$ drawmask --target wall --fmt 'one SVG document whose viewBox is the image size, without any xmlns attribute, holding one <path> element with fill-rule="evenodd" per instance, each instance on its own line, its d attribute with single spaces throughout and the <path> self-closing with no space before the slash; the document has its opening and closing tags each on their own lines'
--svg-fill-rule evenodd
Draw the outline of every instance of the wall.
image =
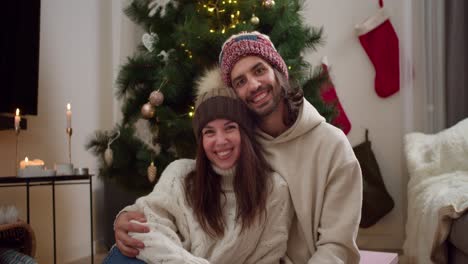
<svg viewBox="0 0 468 264">
<path fill-rule="evenodd" d="M 71 103 L 73 115 L 72 158 L 75 167 L 88 167 L 95 175 L 97 166 L 95 157 L 84 149 L 84 145 L 95 130 L 112 128 L 113 124 L 112 118 L 114 101 L 112 68 L 111 1 L 79 0 L 41 0 L 40 62 L 38 115 L 28 117 L 28 129 L 20 133 L 19 157 L 39 158 L 45 161 L 47 167 L 53 167 L 55 163 L 68 162 L 65 112 L 66 104 Z M 66 263 L 90 254 L 89 194 L 87 185 L 56 187 L 57 240 L 57 263 Z M 37 256 L 39 263 L 53 263 L 51 194 L 50 187 L 33 187 L 31 194 L 31 223 L 36 233 L 37 247 Z M 13 175 L 15 159 L 14 131 L 0 131 L 0 176 Z M 21 218 L 26 219 L 25 199 L 24 188 L 1 189 L 0 198 L 1 204 L 15 204 L 20 210 Z M 95 177 L 94 182 L 94 207 L 99 206 L 101 185 Z M 95 213 L 95 220 L 100 215 Z M 99 230 L 94 235 L 98 236 Z"/>
<path fill-rule="evenodd" d="M 358 144 L 364 140 L 365 128 L 369 129 L 369 136 L 387 188 L 395 201 L 395 208 L 373 227 L 366 229 L 360 229 L 358 243 L 361 248 L 376 249 L 401 249 L 403 243 L 406 209 L 406 193 L 407 173 L 403 158 L 403 137 L 405 133 L 418 128 L 422 115 L 414 109 L 421 109 L 418 105 L 414 106 L 413 69 L 418 76 L 418 68 L 413 68 L 412 64 L 413 58 L 412 50 L 413 38 L 412 30 L 418 31 L 412 28 L 412 5 L 403 0 L 385 1 L 385 8 L 389 15 L 400 42 L 401 91 L 384 99 L 379 97 L 374 90 L 374 80 L 375 70 L 358 39 L 354 28 L 356 24 L 361 23 L 376 12 L 378 8 L 378 0 L 349 1 L 329 0 L 327 1 L 306 1 L 303 13 L 306 23 L 310 25 L 323 26 L 326 43 L 316 52 L 308 52 L 304 54 L 306 59 L 314 65 L 319 65 L 322 57 L 327 55 L 331 70 L 331 75 L 341 102 L 352 124 L 352 128 L 348 137 L 353 146 Z"/>
</svg>

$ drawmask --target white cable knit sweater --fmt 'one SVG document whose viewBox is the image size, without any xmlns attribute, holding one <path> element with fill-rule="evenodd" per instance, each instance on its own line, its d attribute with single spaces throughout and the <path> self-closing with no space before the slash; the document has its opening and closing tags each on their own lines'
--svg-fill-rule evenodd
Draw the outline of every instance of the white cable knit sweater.
<svg viewBox="0 0 468 264">
<path fill-rule="evenodd" d="M 175 161 L 168 166 L 161 176 L 153 191 L 147 196 L 139 198 L 134 205 L 125 208 L 124 211 L 139 211 L 145 214 L 150 231 L 149 233 L 128 233 L 133 237 L 142 241 L 146 245 L 137 257 L 148 263 L 221 263 L 225 264 L 256 263 L 278 263 L 285 254 L 287 246 L 288 232 L 294 212 L 292 206 L 288 187 L 285 181 L 275 172 L 272 176 L 272 189 L 267 198 L 266 217 L 261 223 L 257 223 L 240 233 L 240 224 L 236 222 L 236 201 L 232 186 L 233 172 L 216 170 L 222 177 L 222 186 L 225 193 L 223 216 L 227 226 L 223 237 L 214 239 L 205 233 L 199 224 L 191 208 L 187 203 L 184 192 L 184 177 L 195 168 L 195 160 L 182 159 Z"/>
</svg>

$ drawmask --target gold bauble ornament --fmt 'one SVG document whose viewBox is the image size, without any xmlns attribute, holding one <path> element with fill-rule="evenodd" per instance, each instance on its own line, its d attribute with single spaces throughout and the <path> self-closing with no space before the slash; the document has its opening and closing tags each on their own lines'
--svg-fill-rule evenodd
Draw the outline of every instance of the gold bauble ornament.
<svg viewBox="0 0 468 264">
<path fill-rule="evenodd" d="M 141 111 L 142 117 L 146 119 L 150 119 L 154 117 L 155 113 L 155 109 L 153 105 L 152 105 L 148 102 L 142 106 Z"/>
<path fill-rule="evenodd" d="M 275 1 L 273 0 L 265 0 L 264 3 L 263 3 L 266 8 L 271 8 L 275 6 Z"/>
<path fill-rule="evenodd" d="M 158 106 L 162 104 L 164 100 L 164 96 L 162 92 L 158 90 L 154 91 L 150 94 L 149 99 L 150 104 L 154 106 Z"/>
<path fill-rule="evenodd" d="M 254 15 L 256 14 L 253 14 L 250 20 L 250 22 L 254 25 L 258 25 L 260 21 L 260 19 L 256 16 Z"/>
<path fill-rule="evenodd" d="M 150 166 L 148 166 L 147 171 L 148 181 L 149 179 L 150 183 L 153 183 L 156 179 L 157 172 L 157 168 L 154 166 L 154 162 L 151 162 Z"/>
</svg>

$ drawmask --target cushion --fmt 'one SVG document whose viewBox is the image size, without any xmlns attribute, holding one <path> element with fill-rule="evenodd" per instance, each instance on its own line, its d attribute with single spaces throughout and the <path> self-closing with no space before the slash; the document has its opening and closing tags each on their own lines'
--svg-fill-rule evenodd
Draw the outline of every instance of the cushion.
<svg viewBox="0 0 468 264">
<path fill-rule="evenodd" d="M 37 263 L 33 258 L 29 256 L 12 249 L 10 249 L 0 248 L 0 263 L 9 264 L 37 264 Z"/>
<path fill-rule="evenodd" d="M 410 133 L 405 136 L 405 141 L 404 148 L 406 156 L 407 164 L 410 177 L 427 177 L 434 176 L 459 170 L 468 170 L 468 117 L 453 126 L 436 134 Z"/>
</svg>

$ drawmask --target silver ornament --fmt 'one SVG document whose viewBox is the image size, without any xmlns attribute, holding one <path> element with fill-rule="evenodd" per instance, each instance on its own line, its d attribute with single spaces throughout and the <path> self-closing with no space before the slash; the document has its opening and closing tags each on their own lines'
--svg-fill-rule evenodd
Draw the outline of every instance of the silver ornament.
<svg viewBox="0 0 468 264">
<path fill-rule="evenodd" d="M 154 106 L 149 103 L 145 103 L 142 107 L 141 109 L 141 113 L 143 118 L 149 119 L 153 118 L 155 114 L 155 110 Z"/>
<path fill-rule="evenodd" d="M 162 92 L 158 90 L 154 91 L 150 94 L 149 99 L 150 104 L 154 106 L 158 106 L 162 104 L 164 100 L 164 96 Z"/>
<path fill-rule="evenodd" d="M 113 152 L 111 148 L 110 149 L 110 145 L 108 145 L 108 146 L 104 153 L 104 160 L 107 166 L 110 167 L 111 167 L 111 166 L 113 162 Z"/>
</svg>

